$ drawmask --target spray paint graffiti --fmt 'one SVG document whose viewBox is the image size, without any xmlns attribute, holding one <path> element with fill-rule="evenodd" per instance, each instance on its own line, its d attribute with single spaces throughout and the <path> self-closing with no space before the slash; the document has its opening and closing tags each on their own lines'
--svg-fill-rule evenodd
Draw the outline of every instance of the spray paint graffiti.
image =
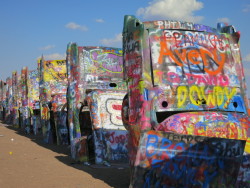
<svg viewBox="0 0 250 188">
<path fill-rule="evenodd" d="M 250 181 L 250 154 L 249 152 L 245 152 L 243 156 L 242 162 L 241 165 L 238 176 L 237 181 L 237 182 L 236 186 L 240 188 L 245 188 L 249 187 Z M 248 141 L 249 143 L 249 140 Z"/>
<path fill-rule="evenodd" d="M 38 70 L 33 70 L 29 71 L 28 76 L 28 83 L 27 81 L 28 89 L 28 104 L 30 111 L 31 118 L 31 122 L 32 132 L 36 135 L 41 133 L 41 124 L 40 111 L 39 92 L 39 70 L 37 69 Z"/>
<path fill-rule="evenodd" d="M 86 99 L 90 105 L 90 109 L 92 112 L 92 121 L 93 125 L 96 129 L 100 128 L 111 129 L 118 129 L 125 130 L 125 129 L 122 122 L 121 115 L 122 100 L 124 96 L 124 92 L 120 92 L 104 91 L 106 92 L 100 91 L 92 91 L 86 98 Z"/>
<path fill-rule="evenodd" d="M 125 92 L 102 91 L 98 90 L 96 91 L 90 92 L 86 98 L 87 102 L 88 101 L 92 123 L 94 130 L 93 135 L 95 150 L 95 164 L 102 164 L 106 161 L 113 162 L 121 162 L 125 163 L 128 162 L 127 149 L 127 131 L 125 131 L 125 127 L 123 126 L 121 118 L 121 114 L 122 100 L 125 94 Z"/>
<path fill-rule="evenodd" d="M 13 107 L 11 111 L 11 115 L 12 119 L 10 123 L 13 124 L 14 127 L 19 127 L 19 115 L 18 110 L 19 106 L 18 99 L 18 75 L 17 71 L 13 71 L 12 74 L 12 94 L 13 96 L 12 101 Z"/>
<path fill-rule="evenodd" d="M 38 64 L 39 71 L 28 71 L 27 67 L 23 68 L 19 77 L 16 71 L 12 72 L 12 77 L 0 83 L 1 104 L 0 105 L 1 117 L 5 122 L 17 125 L 17 121 L 27 133 L 33 132 L 37 134 L 41 126 L 44 138 L 47 143 L 71 144 L 71 154 L 74 159 L 82 162 L 93 161 L 97 164 L 122 163 L 127 163 L 129 155 L 132 169 L 130 184 L 134 187 L 249 187 L 250 172 L 250 152 L 249 103 L 245 92 L 246 87 L 239 47 L 239 34 L 232 25 L 219 24 L 216 28 L 187 22 L 171 21 L 161 21 L 141 22 L 133 16 L 125 16 L 123 35 L 123 49 L 102 47 L 79 47 L 74 43 L 69 44 L 67 50 L 67 61 L 63 60 L 44 61 L 43 57 Z M 41 117 L 37 110 L 41 107 Z"/>
<path fill-rule="evenodd" d="M 132 170 L 131 187 L 151 187 L 166 186 L 174 187 L 207 186 L 216 187 L 219 179 L 223 177 L 223 184 L 227 186 L 235 185 L 244 149 L 244 145 L 249 136 L 248 128 L 249 118 L 247 111 L 249 107 L 245 89 L 246 88 L 239 48 L 239 34 L 234 27 L 220 24 L 215 28 L 187 22 L 171 21 L 158 21 L 142 22 L 133 16 L 125 16 L 123 34 L 124 68 L 124 77 L 128 84 L 128 90 L 123 102 L 123 121 L 129 133 L 128 139 L 130 162 Z M 196 156 L 190 154 L 188 161 L 182 159 L 186 158 L 178 153 L 178 147 L 182 154 L 188 152 L 193 147 L 183 142 L 178 143 L 166 138 L 169 133 L 176 134 L 182 134 L 187 136 L 201 138 L 214 137 L 214 143 L 221 142 L 223 146 L 231 145 L 239 153 L 231 156 L 231 162 L 235 156 L 236 162 L 230 167 L 233 173 L 228 175 L 223 166 L 230 162 L 220 158 L 221 156 L 207 149 L 209 157 L 214 157 L 216 161 L 204 159 L 205 152 L 201 150 L 201 166 L 204 170 L 194 167 L 190 162 L 196 160 Z M 211 141 L 194 143 L 199 148 L 207 148 Z M 216 172 L 215 165 L 219 166 L 220 170 Z M 172 172 L 176 173 L 173 177 L 169 178 Z M 155 130 L 152 136 L 149 130 Z M 208 169 L 214 169 L 208 174 Z M 200 175 L 202 181 L 198 180 Z M 146 148 L 149 143 L 148 151 Z M 170 153 L 170 159 L 167 158 Z M 154 153 L 160 151 L 162 153 Z M 209 177 L 205 175 L 213 175 Z"/>
<path fill-rule="evenodd" d="M 57 140 L 58 138 L 57 143 L 59 143 L 61 145 L 68 145 L 69 143 L 68 138 L 69 140 L 68 136 L 67 119 L 67 112 L 62 110 L 60 111 L 58 111 L 55 116 L 57 117 L 56 125 L 57 131 L 57 136 L 58 134 Z"/>
<path fill-rule="evenodd" d="M 68 115 L 70 131 L 71 149 L 71 155 L 76 160 L 84 162 L 94 162 L 97 164 L 107 164 L 111 162 L 127 162 L 126 156 L 127 156 L 126 150 L 127 144 L 126 139 L 118 144 L 116 144 L 109 142 L 109 135 L 115 135 L 127 138 L 126 133 L 121 120 L 121 107 L 122 99 L 125 93 L 126 84 L 122 80 L 123 70 L 122 53 L 121 49 L 116 48 L 98 47 L 78 47 L 75 43 L 71 43 L 68 45 L 67 56 L 68 80 L 69 80 L 68 95 Z"/>
<path fill-rule="evenodd" d="M 31 111 L 29 107 L 28 90 L 28 76 L 29 70 L 28 72 L 28 67 L 23 67 L 21 71 L 20 86 L 20 96 L 21 94 L 20 106 L 19 110 L 20 114 L 20 120 L 21 128 L 28 134 L 30 134 L 33 129 L 31 123 Z"/>
<path fill-rule="evenodd" d="M 58 135 L 62 132 L 58 132 L 57 126 L 60 118 L 57 113 L 61 106 L 65 104 L 66 102 L 67 83 L 66 62 L 65 60 L 53 60 L 45 61 L 42 57 L 40 64 L 40 92 L 41 114 L 42 112 L 41 118 L 42 128 L 45 142 L 50 143 L 56 142 L 59 144 L 63 142 L 58 138 L 62 138 L 62 135 Z"/>
<path fill-rule="evenodd" d="M 173 132 L 190 135 L 208 136 L 210 137 L 227 138 L 234 139 L 247 140 L 247 134 L 246 129 L 241 129 L 249 127 L 247 123 L 248 122 L 248 118 L 239 114 L 222 113 L 210 112 L 190 112 L 188 113 L 179 113 L 169 117 L 155 127 L 155 130 L 160 131 L 169 132 Z"/>
<path fill-rule="evenodd" d="M 36 104 L 39 100 L 39 75 L 38 70 L 31 70 L 30 72 L 29 70 L 28 81 L 28 96 L 29 102 L 28 100 L 29 106 L 29 107 L 33 109 L 36 109 L 40 106 Z"/>
<path fill-rule="evenodd" d="M 234 140 L 218 138 L 214 138 L 186 135 L 179 135 L 179 134 L 150 131 L 146 134 L 143 134 L 140 143 L 140 150 L 137 156 L 135 173 L 137 177 L 133 183 L 134 187 L 153 187 L 157 187 L 163 185 L 173 187 L 209 187 L 207 186 L 218 187 L 231 186 L 236 180 L 239 166 L 243 157 L 245 141 L 241 140 Z"/>
<path fill-rule="evenodd" d="M 6 82 L 5 82 L 2 80 L 0 80 L 0 119 L 4 121 L 5 119 L 5 113 L 6 107 L 5 103 L 6 97 Z"/>
<path fill-rule="evenodd" d="M 11 111 L 13 109 L 13 105 L 12 101 L 13 97 L 12 90 L 12 80 L 9 76 L 6 80 L 6 96 L 4 104 L 5 106 L 4 110 L 5 108 L 4 122 L 8 124 L 10 124 L 12 122 L 12 118 Z"/>
<path fill-rule="evenodd" d="M 67 111 L 63 110 L 65 109 L 66 101 L 66 94 L 57 94 L 52 96 L 52 109 L 54 118 L 56 135 L 57 143 L 58 144 L 63 145 L 67 145 L 69 144 L 68 140 L 68 136 L 67 117 Z"/>
</svg>

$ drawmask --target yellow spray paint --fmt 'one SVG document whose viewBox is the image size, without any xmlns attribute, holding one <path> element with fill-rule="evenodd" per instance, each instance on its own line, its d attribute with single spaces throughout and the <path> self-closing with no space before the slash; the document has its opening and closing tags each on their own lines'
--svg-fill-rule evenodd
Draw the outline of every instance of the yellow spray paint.
<svg viewBox="0 0 250 188">
<path fill-rule="evenodd" d="M 182 107 L 185 103 L 189 97 L 190 102 L 194 105 L 198 106 L 202 104 L 202 100 L 205 100 L 207 105 L 211 105 L 214 106 L 218 105 L 219 106 L 225 103 L 224 107 L 225 109 L 228 105 L 230 101 L 237 92 L 237 88 L 232 88 L 217 86 L 214 87 L 210 90 L 205 90 L 205 86 L 200 86 L 194 85 L 190 87 L 186 86 L 179 86 L 177 89 L 177 100 L 178 98 L 177 105 L 178 107 Z"/>
</svg>

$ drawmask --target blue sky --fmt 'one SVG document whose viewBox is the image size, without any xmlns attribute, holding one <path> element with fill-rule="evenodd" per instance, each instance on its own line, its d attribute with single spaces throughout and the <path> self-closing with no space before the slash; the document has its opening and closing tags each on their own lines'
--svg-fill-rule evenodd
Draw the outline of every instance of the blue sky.
<svg viewBox="0 0 250 188">
<path fill-rule="evenodd" d="M 22 66 L 28 66 L 29 70 L 36 69 L 37 58 L 43 54 L 46 59 L 60 59 L 65 58 L 66 49 L 68 42 L 76 42 L 81 46 L 105 46 L 122 47 L 122 40 L 121 35 L 124 15 L 135 15 L 142 21 L 162 19 L 166 19 L 188 21 L 216 27 L 217 22 L 227 22 L 235 26 L 241 33 L 241 37 L 240 41 L 242 57 L 245 70 L 249 96 L 250 96 L 250 0 L 157 0 L 129 0 L 123 1 L 107 0 L 105 1 L 99 0 L 2 0 L 0 8 L 0 79 L 5 80 L 15 70 L 20 73 Z"/>
</svg>

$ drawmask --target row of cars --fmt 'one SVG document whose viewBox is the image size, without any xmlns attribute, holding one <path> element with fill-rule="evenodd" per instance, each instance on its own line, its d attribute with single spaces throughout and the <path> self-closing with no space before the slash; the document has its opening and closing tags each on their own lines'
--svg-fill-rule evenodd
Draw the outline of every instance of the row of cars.
<svg viewBox="0 0 250 188">
<path fill-rule="evenodd" d="M 75 43 L 70 43 L 67 48 L 67 60 L 45 60 L 42 57 L 38 62 L 37 70 L 33 71 L 29 71 L 27 67 L 22 68 L 20 77 L 15 71 L 11 79 L 7 79 L 7 82 L 2 82 L 1 92 L 5 93 L 2 103 L 2 118 L 5 122 L 21 128 L 27 133 L 42 134 L 43 138 L 46 143 L 55 143 L 65 145 L 71 145 L 71 151 L 72 157 L 78 161 L 85 162 L 93 162 L 97 164 L 122 163 L 128 163 L 127 146 L 127 132 L 122 124 L 121 111 L 122 101 L 126 91 L 126 85 L 122 78 L 123 74 L 122 61 L 122 50 L 118 48 L 102 47 L 85 47 L 79 46 Z"/>
<path fill-rule="evenodd" d="M 39 101 L 39 106 L 34 102 L 29 102 L 31 90 L 36 88 L 23 79 L 31 80 L 28 74 L 21 74 L 19 78 L 13 74 L 12 79 L 1 82 L 2 104 L 1 117 L 24 129 L 29 133 L 32 129 L 34 134 L 41 132 L 45 141 L 49 143 L 70 144 L 72 158 L 78 161 L 107 165 L 118 163 L 130 164 L 131 168 L 130 187 L 250 187 L 250 153 L 249 102 L 247 97 L 245 80 L 239 47 L 240 34 L 233 26 L 222 23 L 217 24 L 217 28 L 187 22 L 163 20 L 142 22 L 133 16 L 125 16 L 123 31 L 123 49 L 108 47 L 93 47 L 79 46 L 75 43 L 70 43 L 67 47 L 67 55 L 66 60 L 45 61 L 42 57 L 38 64 L 38 97 L 35 101 Z"/>
</svg>

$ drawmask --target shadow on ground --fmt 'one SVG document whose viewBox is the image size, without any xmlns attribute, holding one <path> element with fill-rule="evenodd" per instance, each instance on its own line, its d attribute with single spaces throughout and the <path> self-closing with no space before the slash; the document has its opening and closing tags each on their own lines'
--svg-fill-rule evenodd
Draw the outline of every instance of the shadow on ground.
<svg viewBox="0 0 250 188">
<path fill-rule="evenodd" d="M 129 169 L 128 165 L 117 165 L 109 167 L 98 165 L 94 165 L 86 166 L 82 164 L 76 162 L 71 158 L 70 153 L 70 146 L 43 143 L 42 135 L 40 135 L 26 134 L 24 131 L 19 128 L 14 128 L 14 127 L 10 125 L 11 126 L 5 126 L 8 128 L 15 131 L 18 135 L 24 136 L 28 138 L 33 142 L 41 146 L 59 154 L 63 154 L 66 156 L 60 155 L 56 156 L 56 159 L 65 164 L 71 167 L 85 172 L 89 174 L 94 178 L 98 179 L 104 182 L 110 186 L 110 187 L 119 188 L 125 188 L 129 187 Z"/>
</svg>

